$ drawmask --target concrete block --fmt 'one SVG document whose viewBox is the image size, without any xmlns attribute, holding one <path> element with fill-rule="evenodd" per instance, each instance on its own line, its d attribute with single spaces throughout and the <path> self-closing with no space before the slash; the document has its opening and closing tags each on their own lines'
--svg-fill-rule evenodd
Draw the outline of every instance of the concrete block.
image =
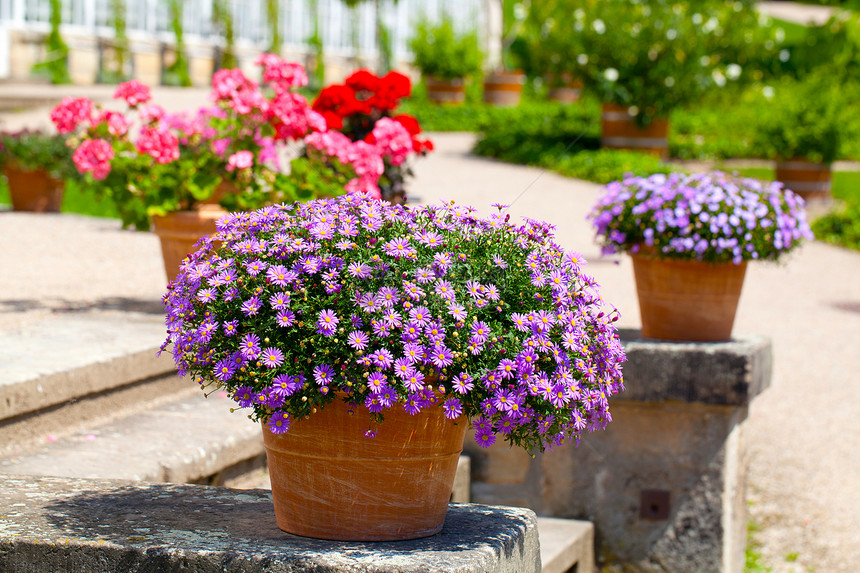
<svg viewBox="0 0 860 573">
<path fill-rule="evenodd" d="M 538 523 L 542 569 L 542 573 L 567 573 L 575 566 L 577 572 L 590 573 L 594 570 L 594 525 L 586 521 L 562 519 L 545 517 L 538 517 Z"/>
<path fill-rule="evenodd" d="M 95 573 L 123 571 L 267 572 L 314 573 L 346 572 L 357 573 L 457 572 L 462 573 L 527 573 L 540 571 L 540 555 L 536 516 L 527 509 L 451 504 L 441 533 L 425 539 L 387 543 L 351 543 L 316 540 L 289 535 L 276 528 L 270 492 L 258 490 L 234 490 L 218 487 L 163 484 L 139 484 L 112 481 L 0 476 L 0 570 L 21 573 L 83 571 Z"/>
<path fill-rule="evenodd" d="M 469 439 L 464 449 L 473 461 L 472 500 L 478 503 L 526 506 L 545 516 L 582 519 L 594 522 L 597 558 L 604 563 L 622 563 L 632 571 L 740 573 L 743 569 L 746 526 L 746 451 L 743 429 L 749 402 L 769 384 L 771 373 L 771 350 L 769 341 L 755 336 L 724 343 L 671 343 L 622 337 L 629 357 L 624 369 L 626 390 L 611 400 L 612 422 L 605 431 L 585 435 L 579 447 L 569 444 L 533 458 L 521 483 L 507 483 L 511 474 L 509 448 L 504 445 L 483 449 Z"/>
</svg>

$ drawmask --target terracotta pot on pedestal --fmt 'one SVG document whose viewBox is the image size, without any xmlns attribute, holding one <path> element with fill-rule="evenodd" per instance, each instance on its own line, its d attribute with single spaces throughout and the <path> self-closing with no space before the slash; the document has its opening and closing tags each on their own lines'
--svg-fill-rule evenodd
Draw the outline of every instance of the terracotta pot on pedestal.
<svg viewBox="0 0 860 573">
<path fill-rule="evenodd" d="M 629 113 L 626 107 L 614 104 L 603 103 L 602 108 L 602 121 L 601 144 L 604 148 L 633 150 L 640 151 L 662 158 L 668 158 L 668 135 L 669 123 L 667 119 L 658 118 L 653 120 L 647 127 L 641 127 L 634 122 L 634 118 Z"/>
<path fill-rule="evenodd" d="M 275 435 L 263 427 L 277 526 L 288 533 L 315 538 L 346 541 L 390 541 L 426 537 L 439 532 L 443 525 L 468 422 L 463 416 L 456 421 L 447 420 L 441 408 L 432 405 L 412 417 L 398 405 L 385 411 L 383 424 L 372 424 L 364 406 L 351 407 L 338 399 L 303 420 L 294 420 L 286 433 Z M 366 437 L 365 432 L 371 428 L 379 430 L 375 437 Z"/>
<path fill-rule="evenodd" d="M 796 158 L 776 163 L 776 180 L 783 182 L 786 188 L 796 193 L 808 201 L 828 202 L 832 200 L 831 189 L 831 165 L 816 163 L 800 158 Z"/>
<path fill-rule="evenodd" d="M 425 81 L 427 91 L 428 99 L 435 103 L 453 104 L 458 105 L 465 102 L 465 78 L 443 79 L 430 76 L 426 76 Z"/>
<path fill-rule="evenodd" d="M 734 320 L 743 284 L 746 267 L 746 262 L 736 265 L 732 263 L 710 263 L 656 258 L 645 254 L 633 254 L 632 258 L 642 323 L 642 336 L 646 338 L 680 341 L 725 341 L 730 339 Z"/>
<path fill-rule="evenodd" d="M 517 106 L 520 102 L 526 79 L 526 75 L 520 70 L 510 71 L 498 70 L 487 74 L 484 80 L 483 87 L 484 91 L 483 96 L 484 102 L 498 107 Z"/>
<path fill-rule="evenodd" d="M 62 181 L 52 177 L 45 169 L 29 170 L 21 169 L 17 164 L 7 163 L 4 167 L 4 173 L 7 178 L 13 210 L 18 211 L 45 212 L 59 212 L 61 207 L 64 185 Z"/>
</svg>

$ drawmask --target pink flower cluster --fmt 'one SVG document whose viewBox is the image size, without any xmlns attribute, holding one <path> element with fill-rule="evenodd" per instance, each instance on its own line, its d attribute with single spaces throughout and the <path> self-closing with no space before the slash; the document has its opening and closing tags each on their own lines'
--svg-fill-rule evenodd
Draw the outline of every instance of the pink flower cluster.
<svg viewBox="0 0 860 573">
<path fill-rule="evenodd" d="M 352 142 L 347 136 L 337 131 L 330 130 L 322 132 L 311 133 L 305 138 L 305 142 L 309 147 L 320 151 L 346 165 L 351 165 L 357 176 L 346 185 L 346 192 L 359 192 L 367 193 L 376 198 L 382 198 L 377 182 L 384 170 L 384 163 L 379 148 L 364 141 Z"/>
<path fill-rule="evenodd" d="M 372 131 L 371 138 L 376 148 L 384 158 L 389 159 L 392 164 L 396 166 L 402 165 L 413 151 L 413 145 L 412 136 L 401 123 L 393 119 L 384 116 L 377 121 Z"/>
<path fill-rule="evenodd" d="M 308 83 L 308 78 L 304 69 L 300 64 L 288 62 L 273 54 L 268 53 L 260 56 L 255 60 L 255 65 L 263 66 L 263 81 L 268 84 L 278 93 L 282 93 L 288 91 L 293 88 L 306 86 Z"/>
<path fill-rule="evenodd" d="M 157 128 L 146 126 L 141 131 L 135 146 L 139 152 L 143 154 L 147 154 L 154 158 L 159 164 L 167 164 L 178 159 L 180 154 L 178 138 L 166 128 Z"/>
<path fill-rule="evenodd" d="M 117 88 L 114 94 L 114 99 L 123 99 L 131 107 L 135 107 L 140 104 L 150 101 L 151 97 L 151 92 L 149 87 L 136 80 L 131 80 L 121 84 Z"/>
<path fill-rule="evenodd" d="M 72 132 L 85 122 L 91 120 L 94 108 L 92 101 L 86 98 L 75 98 L 67 96 L 51 111 L 50 118 L 55 125 L 59 133 L 63 134 Z"/>
<path fill-rule="evenodd" d="M 252 152 L 244 150 L 231 155 L 228 160 L 227 170 L 231 172 L 237 169 L 243 169 L 250 168 L 253 164 L 254 156 Z"/>
<path fill-rule="evenodd" d="M 102 180 L 106 178 L 109 173 L 111 168 L 110 163 L 114 156 L 114 152 L 113 148 L 109 142 L 103 139 L 85 139 L 77 148 L 73 154 L 73 160 L 78 170 L 82 173 L 90 172 L 95 180 Z"/>
</svg>

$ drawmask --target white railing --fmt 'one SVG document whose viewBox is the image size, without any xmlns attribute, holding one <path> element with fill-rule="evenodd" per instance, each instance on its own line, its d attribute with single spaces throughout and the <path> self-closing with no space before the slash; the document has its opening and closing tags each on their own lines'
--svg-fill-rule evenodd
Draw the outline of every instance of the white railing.
<svg viewBox="0 0 860 573">
<path fill-rule="evenodd" d="M 377 57 L 376 28 L 377 7 L 391 35 L 395 60 L 410 59 L 409 40 L 416 21 L 425 14 L 433 21 L 449 13 L 460 30 L 475 29 L 482 34 L 486 18 L 486 0 L 368 0 L 352 11 L 339 0 L 317 0 L 317 16 L 325 53 L 333 55 L 354 56 L 352 22 L 358 23 L 358 50 L 362 56 Z M 63 33 L 88 35 L 108 38 L 112 36 L 110 0 L 63 0 Z M 166 0 L 126 0 L 127 32 L 130 38 L 157 38 L 168 43 L 173 39 Z M 267 20 L 266 0 L 228 0 L 233 16 L 236 42 L 265 48 L 270 44 L 271 34 Z M 314 18 L 308 0 L 277 0 L 280 8 L 280 36 L 285 47 L 299 51 L 307 47 L 307 39 L 312 35 Z M 47 30 L 50 13 L 49 0 L 0 0 L 0 31 L 23 30 Z M 187 41 L 217 44 L 223 43 L 212 24 L 213 0 L 183 0 L 183 30 Z"/>
</svg>

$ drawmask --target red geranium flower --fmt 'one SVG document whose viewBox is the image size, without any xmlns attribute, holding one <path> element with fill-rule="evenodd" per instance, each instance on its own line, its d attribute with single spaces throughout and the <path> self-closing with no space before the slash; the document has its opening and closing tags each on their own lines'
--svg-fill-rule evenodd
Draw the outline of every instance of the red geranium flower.
<svg viewBox="0 0 860 573">
<path fill-rule="evenodd" d="M 345 84 L 357 92 L 364 91 L 375 93 L 380 89 L 381 83 L 379 78 L 368 70 L 360 69 L 345 79 Z"/>
</svg>

